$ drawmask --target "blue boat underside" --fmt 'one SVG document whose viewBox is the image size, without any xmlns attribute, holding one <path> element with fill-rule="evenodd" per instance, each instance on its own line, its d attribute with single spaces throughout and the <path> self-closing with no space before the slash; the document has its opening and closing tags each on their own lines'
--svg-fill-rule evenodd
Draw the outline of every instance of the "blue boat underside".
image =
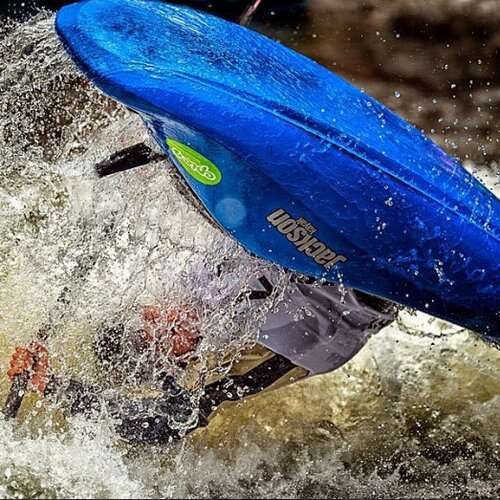
<svg viewBox="0 0 500 500">
<path fill-rule="evenodd" d="M 89 0 L 63 8 L 57 16 L 57 31 L 76 64 L 105 93 L 139 113 L 162 149 L 174 160 L 184 178 L 213 218 L 250 252 L 296 272 L 333 281 L 409 306 L 456 323 L 497 341 L 500 337 L 500 201 L 461 166 L 419 131 L 373 99 L 314 62 L 257 33 L 191 9 L 146 0 Z"/>
</svg>

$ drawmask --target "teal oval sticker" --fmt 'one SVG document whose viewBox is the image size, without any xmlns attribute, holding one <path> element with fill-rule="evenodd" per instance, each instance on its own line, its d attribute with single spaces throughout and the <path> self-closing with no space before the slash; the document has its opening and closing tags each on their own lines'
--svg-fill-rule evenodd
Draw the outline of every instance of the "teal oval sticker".
<svg viewBox="0 0 500 500">
<path fill-rule="evenodd" d="M 167 139 L 167 143 L 173 155 L 178 162 L 194 179 L 203 184 L 213 186 L 219 184 L 222 179 L 222 174 L 216 165 L 199 153 L 188 146 L 172 139 Z"/>
</svg>

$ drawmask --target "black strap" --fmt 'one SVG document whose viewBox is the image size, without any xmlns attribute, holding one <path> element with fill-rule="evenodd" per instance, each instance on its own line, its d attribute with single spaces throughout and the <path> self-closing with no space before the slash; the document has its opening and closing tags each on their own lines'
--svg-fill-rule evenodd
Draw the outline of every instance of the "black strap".
<svg viewBox="0 0 500 500">
<path fill-rule="evenodd" d="M 263 276 L 257 280 L 264 286 L 264 290 L 252 290 L 247 297 L 251 300 L 264 300 L 271 296 L 274 290 L 274 288 L 270 281 L 264 276 Z"/>
</svg>

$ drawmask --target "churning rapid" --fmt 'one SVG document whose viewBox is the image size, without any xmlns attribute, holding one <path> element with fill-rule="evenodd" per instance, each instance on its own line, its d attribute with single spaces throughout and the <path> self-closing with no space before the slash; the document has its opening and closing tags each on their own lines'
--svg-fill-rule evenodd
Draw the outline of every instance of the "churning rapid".
<svg viewBox="0 0 500 500">
<path fill-rule="evenodd" d="M 0 421 L 0 497 L 131 497 L 418 497 L 463 495 L 500 496 L 500 352 L 468 332 L 419 314 L 403 310 L 397 323 L 375 336 L 357 358 L 336 372 L 256 397 L 219 413 L 208 427 L 169 447 L 135 446 L 123 443 L 112 431 L 107 414 L 95 422 L 66 417 L 56 408 L 32 395 L 25 399 L 20 416 L 15 422 Z M 43 14 L 21 25 L 2 25 L 0 36 L 0 306 L 0 401 L 5 399 L 10 383 L 5 374 L 14 346 L 30 342 L 38 328 L 49 319 L 57 325 L 48 343 L 55 371 L 86 382 L 117 386 L 124 391 L 145 391 L 134 383 L 134 367 L 119 380 L 109 380 L 98 370 L 94 358 L 94 333 L 103 322 L 117 322 L 134 329 L 138 307 L 166 302 L 195 305 L 202 321 L 203 340 L 199 348 L 199 377 L 227 369 L 240 350 L 252 344 L 265 315 L 279 300 L 279 292 L 268 298 L 266 304 L 237 320 L 235 291 L 272 265 L 246 255 L 233 241 L 219 232 L 182 197 L 168 161 L 98 180 L 92 166 L 116 150 L 148 138 L 139 119 L 100 94 L 74 70 L 54 34 L 53 17 Z M 500 185 L 493 167 L 469 165 L 498 194 Z M 63 287 L 71 290 L 67 304 L 55 319 L 52 312 Z M 193 272 L 201 267 L 209 269 L 221 260 L 228 264 L 225 274 Z"/>
</svg>

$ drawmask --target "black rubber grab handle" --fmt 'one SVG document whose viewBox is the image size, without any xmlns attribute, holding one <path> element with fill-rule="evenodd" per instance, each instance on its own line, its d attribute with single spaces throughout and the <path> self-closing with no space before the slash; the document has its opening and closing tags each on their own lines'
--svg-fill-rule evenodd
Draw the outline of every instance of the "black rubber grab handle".
<svg viewBox="0 0 500 500">
<path fill-rule="evenodd" d="M 159 154 L 153 151 L 153 150 L 143 143 L 138 143 L 138 144 L 128 147 L 112 155 L 107 159 L 95 165 L 95 171 L 99 178 L 101 178 L 145 165 L 151 163 L 165 160 L 165 155 Z"/>
</svg>

